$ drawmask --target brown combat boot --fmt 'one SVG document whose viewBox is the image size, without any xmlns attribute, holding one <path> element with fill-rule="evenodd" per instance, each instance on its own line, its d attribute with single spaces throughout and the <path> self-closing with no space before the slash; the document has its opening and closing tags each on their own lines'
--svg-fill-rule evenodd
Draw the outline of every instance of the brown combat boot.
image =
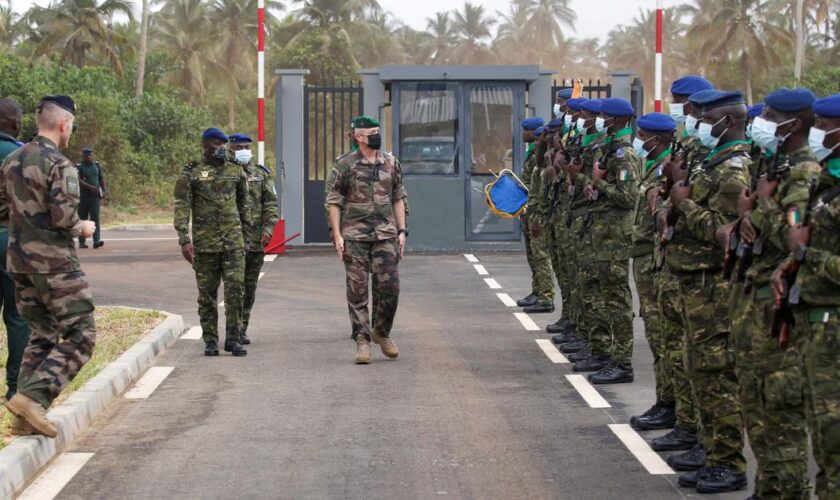
<svg viewBox="0 0 840 500">
<path fill-rule="evenodd" d="M 11 426 L 10 434 L 14 436 L 27 436 L 31 435 L 36 434 L 36 430 L 23 418 L 19 416 L 15 416 Z"/>
<path fill-rule="evenodd" d="M 363 335 L 358 335 L 356 340 L 357 346 L 357 353 L 355 359 L 355 364 L 369 364 L 371 359 L 371 352 L 370 343 Z"/>
<path fill-rule="evenodd" d="M 39 403 L 18 392 L 13 398 L 5 403 L 6 408 L 17 416 L 26 420 L 34 429 L 38 433 L 54 439 L 58 433 L 57 427 L 47 419 L 47 413 L 45 408 Z"/>
<path fill-rule="evenodd" d="M 394 342 L 390 337 L 382 337 L 378 335 L 374 334 L 373 337 L 373 341 L 380 346 L 382 353 L 387 357 L 393 359 L 398 357 L 399 353 L 397 346 Z"/>
</svg>

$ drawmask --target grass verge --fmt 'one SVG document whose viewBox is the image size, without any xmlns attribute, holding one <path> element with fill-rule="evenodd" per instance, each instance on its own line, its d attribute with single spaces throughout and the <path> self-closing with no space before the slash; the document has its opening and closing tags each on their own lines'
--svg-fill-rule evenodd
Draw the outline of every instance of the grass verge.
<svg viewBox="0 0 840 500">
<path fill-rule="evenodd" d="M 100 221 L 103 228 L 107 228 L 130 224 L 173 224 L 173 209 L 169 208 L 164 208 L 154 205 L 129 206 L 115 205 L 110 205 L 101 208 Z"/>
<path fill-rule="evenodd" d="M 162 322 L 165 316 L 159 312 L 113 307 L 99 307 L 95 313 L 97 337 L 93 356 L 71 383 L 64 390 L 54 404 L 59 404 L 132 346 L 149 331 Z M 0 321 L 0 399 L 6 394 L 7 387 L 6 382 L 7 342 L 5 326 Z M 0 450 L 12 440 L 9 432 L 13 417 L 4 406 L 0 406 Z"/>
</svg>

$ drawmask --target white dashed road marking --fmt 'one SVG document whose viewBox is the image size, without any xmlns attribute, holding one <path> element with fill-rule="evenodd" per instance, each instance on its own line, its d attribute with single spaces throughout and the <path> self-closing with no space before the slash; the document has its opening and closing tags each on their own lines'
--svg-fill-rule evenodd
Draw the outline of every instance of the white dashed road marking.
<svg viewBox="0 0 840 500">
<path fill-rule="evenodd" d="M 536 342 L 551 361 L 556 364 L 568 364 L 569 362 L 567 358 L 560 352 L 558 350 L 550 340 L 546 339 L 535 339 Z"/>
<path fill-rule="evenodd" d="M 472 254 L 464 254 L 464 256 L 466 259 L 468 261 L 472 263 L 476 263 L 480 262 L 479 259 Z"/>
<path fill-rule="evenodd" d="M 478 274 L 483 276 L 488 275 L 489 275 L 489 273 L 484 266 L 479 264 L 475 264 L 474 267 Z"/>
<path fill-rule="evenodd" d="M 538 325 L 525 313 L 521 312 L 518 312 L 513 314 L 519 321 L 522 325 L 527 331 L 539 331 L 540 329 Z"/>
<path fill-rule="evenodd" d="M 610 424 L 609 427 L 624 444 L 628 449 L 646 469 L 651 474 L 656 475 L 675 474 L 675 472 L 662 458 L 659 454 L 653 451 L 645 440 L 628 424 Z"/>
<path fill-rule="evenodd" d="M 492 289 L 500 289 L 502 288 L 496 280 L 492 278 L 485 278 L 484 280 L 488 286 Z"/>
<path fill-rule="evenodd" d="M 179 338 L 185 340 L 197 340 L 202 339 L 203 332 L 201 326 L 194 326 L 187 330 L 188 331 Z"/>
<path fill-rule="evenodd" d="M 147 371 L 130 390 L 125 393 L 124 399 L 144 399 L 149 397 L 152 393 L 169 375 L 174 369 L 174 367 L 150 367 Z"/>
<path fill-rule="evenodd" d="M 497 296 L 506 307 L 517 307 L 517 305 L 515 301 L 506 293 L 496 293 Z"/>
<path fill-rule="evenodd" d="M 263 272 L 260 272 L 259 276 L 258 277 L 258 281 L 262 279 L 265 275 L 267 273 Z"/>
<path fill-rule="evenodd" d="M 264 262 L 273 262 L 277 257 L 277 255 L 275 254 L 268 254 L 270 255 L 265 255 L 264 260 Z"/>
<path fill-rule="evenodd" d="M 78 472 L 94 455 L 93 453 L 63 453 L 54 460 L 52 464 L 39 475 L 23 492 L 18 498 L 21 500 L 51 500 L 57 496 L 60 492 L 72 479 Z"/>
<path fill-rule="evenodd" d="M 609 408 L 611 406 L 595 389 L 584 376 L 575 374 L 576 375 L 566 375 L 567 380 L 571 383 L 590 407 L 595 408 Z"/>
</svg>

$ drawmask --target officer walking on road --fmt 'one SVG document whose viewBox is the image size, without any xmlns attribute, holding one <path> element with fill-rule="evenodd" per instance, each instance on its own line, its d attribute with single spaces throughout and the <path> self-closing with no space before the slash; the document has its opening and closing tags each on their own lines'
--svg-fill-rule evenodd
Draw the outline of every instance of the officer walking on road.
<svg viewBox="0 0 840 500">
<path fill-rule="evenodd" d="M 45 96 L 38 105 L 37 120 L 39 135 L 36 140 L 11 153 L 3 163 L 0 190 L 0 219 L 9 219 L 8 268 L 14 280 L 18 307 L 32 331 L 24 356 L 18 383 L 18 392 L 5 405 L 17 417 L 13 423 L 13 433 L 22 435 L 36 433 L 55 438 L 58 432 L 56 425 L 47 419 L 46 411 L 64 388 L 90 359 L 95 343 L 94 305 L 80 266 L 73 241 L 78 236 L 91 236 L 96 228 L 93 222 L 80 220 L 77 211 L 80 193 L 79 174 L 74 165 L 60 153 L 59 148 L 67 147 L 74 127 L 75 104 L 68 96 Z"/>
<path fill-rule="evenodd" d="M 371 357 L 370 341 L 377 343 L 386 357 L 396 358 L 400 352 L 390 335 L 398 304 L 400 286 L 398 264 L 403 256 L 408 231 L 406 227 L 405 200 L 407 196 L 403 183 L 403 174 L 398 160 L 391 155 L 380 151 L 382 144 L 379 121 L 363 115 L 353 121 L 354 135 L 359 151 L 342 157 L 336 162 L 328 181 L 330 188 L 326 198 L 329 214 L 329 224 L 338 256 L 345 266 L 348 305 L 352 329 L 351 337 L 357 344 L 356 364 L 369 364 Z M 369 281 L 372 281 L 373 294 L 372 315 L 368 308 L 369 296 Z"/>
<path fill-rule="evenodd" d="M 105 196 L 106 190 L 105 180 L 101 166 L 94 158 L 94 152 L 92 148 L 82 148 L 83 161 L 76 165 L 78 170 L 81 189 L 81 199 L 79 207 L 79 216 L 83 219 L 95 222 L 96 230 L 93 236 L 93 247 L 97 249 L 105 245 L 100 236 L 100 217 L 101 199 Z M 87 248 L 85 237 L 79 237 L 79 248 Z"/>
<path fill-rule="evenodd" d="M 175 200 L 174 225 L 179 237 L 182 255 L 195 269 L 198 291 L 198 310 L 205 343 L 205 356 L 218 356 L 218 307 L 217 298 L 220 282 L 224 281 L 226 331 L 224 350 L 235 356 L 244 356 L 248 354 L 241 342 L 240 334 L 245 266 L 243 227 L 249 223 L 248 200 L 248 188 L 245 174 L 240 166 L 228 161 L 227 136 L 218 128 L 208 128 L 202 135 L 204 157 L 185 166 L 175 185 L 174 194 Z M 190 220 L 192 220 L 192 238 L 190 234 Z"/>
<path fill-rule="evenodd" d="M 278 219 L 276 190 L 270 170 L 264 166 L 252 162 L 251 138 L 244 134 L 234 134 L 229 137 L 229 146 L 232 156 L 232 161 L 240 165 L 245 173 L 248 186 L 248 221 L 243 227 L 245 250 L 244 296 L 240 332 L 241 344 L 246 345 L 252 343 L 247 333 L 251 311 L 255 301 L 256 291 L 265 256 L 264 249 L 271 239 Z"/>
</svg>

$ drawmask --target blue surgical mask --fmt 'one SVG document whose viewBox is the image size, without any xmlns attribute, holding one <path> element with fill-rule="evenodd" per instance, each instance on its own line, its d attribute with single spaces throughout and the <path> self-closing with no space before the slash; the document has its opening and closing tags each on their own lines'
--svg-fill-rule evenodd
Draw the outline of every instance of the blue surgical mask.
<svg viewBox="0 0 840 500">
<path fill-rule="evenodd" d="M 749 123 L 746 128 L 745 134 L 748 139 L 752 139 L 752 123 Z"/>
<path fill-rule="evenodd" d="M 605 120 L 605 119 L 601 117 L 597 117 L 595 121 L 595 128 L 598 133 L 602 133 L 606 129 Z"/>
<path fill-rule="evenodd" d="M 564 117 L 564 121 L 566 129 L 570 129 L 572 125 L 572 119 L 573 119 L 572 115 L 568 114 Z"/>
<path fill-rule="evenodd" d="M 684 113 L 685 107 L 685 103 L 669 103 L 669 112 L 672 118 L 679 124 L 685 123 L 687 118 Z"/>
<path fill-rule="evenodd" d="M 247 149 L 235 151 L 234 156 L 238 163 L 245 165 L 249 163 L 252 158 L 252 152 Z"/>
<path fill-rule="evenodd" d="M 687 115 L 685 121 L 685 130 L 689 137 L 697 137 L 697 118 L 692 115 Z"/>
<path fill-rule="evenodd" d="M 794 118 L 781 123 L 777 123 L 760 117 L 756 117 L 753 122 L 751 132 L 753 141 L 759 146 L 766 149 L 772 153 L 775 153 L 781 143 L 784 143 L 789 134 L 781 138 L 777 136 L 778 127 L 794 121 Z"/>
<path fill-rule="evenodd" d="M 719 123 L 725 119 L 725 117 L 712 124 L 703 122 L 698 125 L 698 137 L 701 143 L 707 148 L 714 149 L 720 142 L 720 137 L 725 134 L 728 128 L 723 131 L 720 136 L 714 137 L 712 133 L 713 128 Z"/>
<path fill-rule="evenodd" d="M 837 147 L 840 146 L 840 143 L 836 144 L 831 148 L 826 148 L 824 142 L 827 135 L 838 131 L 840 128 L 832 129 L 834 130 L 826 131 L 812 126 L 809 133 L 809 147 L 817 159 L 817 160 L 821 162 L 830 156 Z"/>
<path fill-rule="evenodd" d="M 649 156 L 650 153 L 644 147 L 645 144 L 653 138 L 649 138 L 648 140 L 644 141 L 637 137 L 633 141 L 633 147 L 635 151 L 640 158 L 645 159 Z"/>
</svg>

